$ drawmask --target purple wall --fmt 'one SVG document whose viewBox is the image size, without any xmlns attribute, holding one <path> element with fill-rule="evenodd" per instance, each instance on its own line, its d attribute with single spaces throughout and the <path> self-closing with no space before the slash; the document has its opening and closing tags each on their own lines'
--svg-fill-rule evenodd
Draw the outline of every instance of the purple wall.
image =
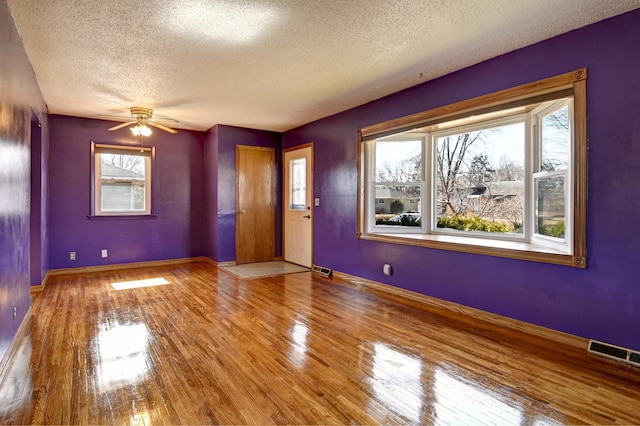
<svg viewBox="0 0 640 426">
<path fill-rule="evenodd" d="M 38 87 L 36 79 L 5 1 L 0 1 L 0 82 L 0 298 L 0 361 L 4 357 L 12 341 L 30 306 L 30 242 L 32 238 L 30 226 L 31 168 L 31 114 L 46 125 L 46 108 Z M 38 247 L 42 242 L 39 232 L 32 237 Z M 32 195 L 40 200 L 41 194 L 36 192 Z M 17 313 L 15 320 L 13 316 L 14 305 Z M 35 268 L 40 268 L 39 263 Z"/>
<path fill-rule="evenodd" d="M 204 133 L 181 130 L 175 136 L 157 129 L 143 141 L 145 146 L 156 146 L 155 167 L 153 171 L 153 218 L 89 219 L 90 207 L 91 157 L 90 142 L 138 146 L 140 140 L 132 136 L 128 129 L 110 132 L 106 130 L 115 124 L 107 121 L 50 115 L 49 187 L 50 199 L 49 223 L 50 233 L 49 262 L 51 269 L 78 267 L 203 256 L 204 252 L 204 230 L 206 226 L 204 214 L 203 161 Z M 69 261 L 69 251 L 77 251 L 77 261 Z M 101 258 L 101 249 L 108 249 L 109 258 Z"/>
<path fill-rule="evenodd" d="M 218 261 L 218 215 L 217 210 L 218 200 L 218 126 L 215 126 L 205 134 L 204 157 L 204 187 L 205 193 L 204 198 L 205 204 L 205 219 L 206 227 L 205 255 L 211 259 Z"/>
<path fill-rule="evenodd" d="M 280 154 L 281 137 L 279 133 L 226 126 L 216 126 L 207 133 L 182 131 L 175 136 L 157 130 L 145 140 L 145 146 L 156 146 L 154 192 L 154 218 L 116 219 L 89 219 L 90 203 L 90 142 L 134 145 L 140 142 L 125 129 L 114 132 L 107 131 L 113 122 L 54 115 L 50 117 L 50 229 L 49 266 L 55 269 L 189 257 L 206 255 L 217 261 L 235 260 L 235 145 L 249 145 L 276 148 L 276 188 L 280 186 L 281 164 Z M 280 191 L 276 190 L 276 255 L 281 254 L 281 214 Z M 102 259 L 99 252 L 106 247 L 110 257 Z M 69 251 L 77 251 L 77 261 L 69 260 Z"/>
<path fill-rule="evenodd" d="M 242 145 L 268 147 L 275 148 L 276 154 L 275 186 L 276 190 L 275 205 L 275 256 L 280 256 L 282 252 L 282 232 L 281 225 L 282 221 L 281 184 L 282 167 L 281 162 L 281 133 L 221 125 L 217 125 L 208 132 L 205 162 L 207 166 L 207 179 L 210 185 L 217 185 L 217 204 L 209 205 L 212 209 L 208 215 L 214 222 L 209 231 L 209 239 L 214 246 L 208 248 L 208 256 L 217 261 L 222 262 L 235 260 L 235 233 L 236 195 L 235 191 L 236 181 L 236 145 Z M 217 164 L 217 170 L 210 166 Z"/>
<path fill-rule="evenodd" d="M 286 132 L 283 136 L 283 148 L 315 141 L 315 196 L 322 199 L 315 215 L 314 263 L 344 272 L 580 336 L 640 350 L 640 282 L 636 264 L 640 243 L 638 224 L 640 208 L 640 78 L 637 71 L 640 64 L 640 9 L 493 59 L 331 117 Z M 588 70 L 588 134 L 589 140 L 588 269 L 584 270 L 569 267 L 360 240 L 356 240 L 356 132 L 358 128 L 574 70 L 586 66 Z M 381 273 L 384 262 L 394 265 L 394 276 L 388 278 Z"/>
<path fill-rule="evenodd" d="M 48 169 L 48 136 L 45 132 L 46 127 L 32 111 L 31 122 L 31 161 L 30 232 L 31 236 L 30 241 L 30 285 L 41 285 L 44 277 L 48 270 L 48 234 L 47 201 L 48 187 L 47 183 Z"/>
</svg>

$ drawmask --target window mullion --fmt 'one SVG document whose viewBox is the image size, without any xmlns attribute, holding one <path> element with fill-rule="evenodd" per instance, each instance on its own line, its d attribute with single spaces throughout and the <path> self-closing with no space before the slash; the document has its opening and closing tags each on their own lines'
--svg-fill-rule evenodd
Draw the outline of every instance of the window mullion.
<svg viewBox="0 0 640 426">
<path fill-rule="evenodd" d="M 523 234 L 526 242 L 530 242 L 533 234 L 534 225 L 533 223 L 535 215 L 534 212 L 535 204 L 533 186 L 534 188 L 533 171 L 537 170 L 539 159 L 538 128 L 537 121 L 533 119 L 532 114 L 527 114 L 525 121 L 525 146 L 524 179 L 524 190 L 523 211 L 524 215 L 523 220 Z"/>
<path fill-rule="evenodd" d="M 367 180 L 366 203 L 368 213 L 366 216 L 365 225 L 368 232 L 372 231 L 375 225 L 375 208 L 376 192 L 375 192 L 377 180 L 375 175 L 376 153 L 375 141 L 370 141 L 365 143 L 365 149 L 367 156 L 367 160 L 365 163 Z"/>
<path fill-rule="evenodd" d="M 144 201 L 145 200 L 145 211 L 148 215 L 151 213 L 152 193 L 152 186 L 153 178 L 152 174 L 153 172 L 151 164 L 152 163 L 151 156 L 149 155 L 144 157 L 145 167 L 146 171 L 145 172 L 144 189 L 145 193 Z"/>
<path fill-rule="evenodd" d="M 573 249 L 574 245 L 574 217 L 575 201 L 576 195 L 573 189 L 575 186 L 577 178 L 575 174 L 576 160 L 575 124 L 574 98 L 571 98 L 568 103 L 568 115 L 570 124 L 569 129 L 569 160 L 565 180 L 565 204 L 566 208 L 565 213 L 565 237 L 567 248 Z"/>
<path fill-rule="evenodd" d="M 101 207 L 102 188 L 101 167 L 102 161 L 101 156 L 102 154 L 96 151 L 94 161 L 94 190 L 95 198 L 93 201 L 93 209 L 94 214 L 102 214 Z"/>
<path fill-rule="evenodd" d="M 429 133 L 424 140 L 424 154 L 423 177 L 425 184 L 426 195 L 425 200 L 425 206 L 426 210 L 424 214 L 426 225 L 425 229 L 426 233 L 433 233 L 437 213 L 436 178 L 436 169 L 437 171 L 436 157 L 434 154 L 434 138 L 432 133 Z"/>
</svg>

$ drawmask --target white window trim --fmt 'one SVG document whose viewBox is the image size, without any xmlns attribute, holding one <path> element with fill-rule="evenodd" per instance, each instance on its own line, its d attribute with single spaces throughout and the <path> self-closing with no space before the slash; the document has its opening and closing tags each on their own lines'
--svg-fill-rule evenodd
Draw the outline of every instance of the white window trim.
<svg viewBox="0 0 640 426">
<path fill-rule="evenodd" d="M 525 123 L 525 144 L 524 149 L 527 149 L 528 139 L 526 129 L 527 128 L 528 114 L 518 114 L 513 116 L 485 121 L 475 124 L 449 128 L 449 129 L 432 133 L 430 138 L 429 155 L 429 160 L 431 164 L 430 171 L 430 179 L 431 183 L 429 193 L 430 198 L 429 207 L 429 212 L 430 216 L 428 233 L 453 236 L 462 236 L 470 238 L 479 238 L 493 240 L 516 241 L 521 242 L 528 241 L 526 233 L 520 234 L 502 234 L 479 231 L 461 231 L 453 229 L 443 228 L 437 228 L 437 215 L 434 213 L 437 208 L 437 168 L 431 163 L 435 160 L 437 149 L 437 145 L 436 141 L 440 137 L 460 134 L 470 131 L 474 132 L 512 124 L 521 123 Z M 526 221 L 526 214 L 528 210 L 525 204 L 523 222 Z M 525 197 L 527 193 L 527 184 L 525 179 Z M 526 174 L 526 166 L 528 162 L 525 156 L 525 176 Z"/>
<path fill-rule="evenodd" d="M 569 143 L 569 158 L 567 169 L 562 172 L 551 172 L 535 171 L 540 169 L 542 143 L 540 142 L 531 149 L 537 148 L 532 154 L 534 157 L 533 165 L 535 169 L 528 176 L 530 192 L 528 197 L 531 203 L 535 203 L 535 180 L 539 177 L 546 177 L 563 175 L 565 179 L 565 239 L 563 240 L 556 238 L 535 233 L 535 216 L 529 219 L 531 234 L 530 241 L 534 244 L 545 246 L 563 251 L 572 254 L 574 229 L 573 214 L 575 195 L 571 188 L 573 186 L 575 150 L 575 144 Z M 533 128 L 535 140 L 541 139 L 540 132 L 542 117 L 563 107 L 568 106 L 569 121 L 573 124 L 569 129 L 569 137 L 572 141 L 574 137 L 574 105 L 573 98 L 565 100 L 561 100 L 537 111 L 532 111 L 532 119 L 536 119 Z M 533 213 L 532 209 L 529 213 Z"/>
<path fill-rule="evenodd" d="M 419 232 L 422 233 L 426 232 L 427 226 L 423 219 L 420 227 L 402 227 L 387 225 L 380 225 L 376 224 L 375 213 L 375 197 L 376 185 L 379 184 L 376 180 L 376 156 L 374 146 L 376 146 L 372 143 L 367 145 L 368 152 L 367 157 L 367 193 L 375 195 L 368 197 L 367 218 L 367 226 L 368 232 L 375 233 L 379 233 L 410 234 Z M 426 183 L 423 178 L 421 181 L 409 182 L 385 182 L 380 184 L 399 186 L 420 186 L 420 193 L 422 208 L 424 210 L 426 191 Z M 416 137 L 416 136 L 404 138 L 400 135 L 395 135 L 397 136 L 387 141 L 400 142 L 404 139 L 407 141 L 415 141 L 420 140 L 424 151 L 425 141 L 426 135 Z M 421 167 L 424 173 L 425 161 L 423 154 Z"/>
<path fill-rule="evenodd" d="M 153 212 L 153 191 L 155 152 L 155 147 L 135 147 L 105 144 L 99 144 L 92 141 L 91 144 L 91 210 L 89 217 L 137 217 L 152 216 Z M 109 210 L 103 211 L 101 205 L 101 184 L 104 180 L 101 177 L 101 163 L 98 159 L 101 153 L 128 154 L 133 154 L 144 156 L 145 168 L 145 178 L 144 182 L 145 190 L 145 210 Z"/>
<path fill-rule="evenodd" d="M 360 239 L 488 255 L 577 267 L 586 268 L 587 149 L 586 122 L 586 89 L 587 69 L 583 68 L 564 74 L 471 99 L 362 128 L 358 130 L 359 151 L 358 174 L 358 208 L 356 237 Z M 506 241 L 439 234 L 408 233 L 404 234 L 370 232 L 368 214 L 369 210 L 367 192 L 369 166 L 366 153 L 369 141 L 420 128 L 442 129 L 441 123 L 458 120 L 462 122 L 475 115 L 563 98 L 574 96 L 573 118 L 573 132 L 571 136 L 571 157 L 574 165 L 568 173 L 571 179 L 573 199 L 568 201 L 566 216 L 573 218 L 573 229 L 566 231 L 565 236 L 567 249 L 560 250 L 554 244 L 553 238 L 543 237 L 537 239 L 531 234 L 531 242 Z M 533 197 L 533 181 L 526 184 L 525 197 Z M 527 177 L 533 180 L 531 170 L 525 170 Z M 525 218 L 529 224 L 534 218 Z M 527 149 L 533 149 L 530 143 Z M 542 245 L 543 240 L 549 245 Z"/>
</svg>

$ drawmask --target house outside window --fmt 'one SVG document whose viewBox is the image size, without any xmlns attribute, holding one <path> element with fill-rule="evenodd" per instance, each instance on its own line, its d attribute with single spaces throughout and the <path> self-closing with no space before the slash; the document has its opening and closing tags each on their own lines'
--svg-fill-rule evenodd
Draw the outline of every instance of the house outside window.
<svg viewBox="0 0 640 426">
<path fill-rule="evenodd" d="M 92 144 L 93 155 L 92 214 L 96 216 L 125 215 L 151 215 L 152 179 L 152 168 L 153 148 L 134 148 L 95 144 Z"/>
<path fill-rule="evenodd" d="M 360 144 L 358 236 L 365 239 L 454 250 L 586 267 L 586 101 L 586 69 L 542 81 L 362 129 L 359 133 Z"/>
</svg>

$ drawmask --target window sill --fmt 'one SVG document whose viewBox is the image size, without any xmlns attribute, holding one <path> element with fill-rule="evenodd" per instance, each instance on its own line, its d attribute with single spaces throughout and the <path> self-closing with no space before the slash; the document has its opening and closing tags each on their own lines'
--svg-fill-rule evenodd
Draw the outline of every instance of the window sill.
<svg viewBox="0 0 640 426">
<path fill-rule="evenodd" d="M 586 257 L 569 255 L 558 250 L 534 244 L 521 242 L 492 240 L 444 235 L 416 234 L 361 233 L 357 235 L 358 239 L 422 247 L 493 256 L 530 261 L 554 264 L 586 269 Z"/>
<path fill-rule="evenodd" d="M 86 217 L 90 220 L 152 220 L 157 218 L 157 215 L 153 214 L 147 215 L 134 215 L 125 214 L 121 215 L 89 215 Z"/>
</svg>

